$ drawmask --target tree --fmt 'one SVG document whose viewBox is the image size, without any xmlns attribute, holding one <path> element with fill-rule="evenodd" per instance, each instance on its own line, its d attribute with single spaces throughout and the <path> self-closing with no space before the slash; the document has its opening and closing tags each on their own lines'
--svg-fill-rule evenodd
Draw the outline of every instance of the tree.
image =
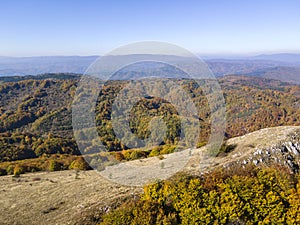
<svg viewBox="0 0 300 225">
<path fill-rule="evenodd" d="M 49 171 L 56 171 L 60 170 L 61 166 L 57 161 L 53 160 L 52 159 L 49 163 L 49 169 L 48 167 Z"/>
<path fill-rule="evenodd" d="M 73 161 L 72 162 L 70 166 L 69 167 L 70 169 L 81 170 L 89 170 L 90 168 L 89 164 L 85 161 L 83 157 L 79 157 Z"/>
<path fill-rule="evenodd" d="M 16 177 L 20 176 L 20 174 L 24 172 L 22 167 L 21 167 L 17 164 L 14 168 L 13 176 L 14 175 Z"/>
</svg>

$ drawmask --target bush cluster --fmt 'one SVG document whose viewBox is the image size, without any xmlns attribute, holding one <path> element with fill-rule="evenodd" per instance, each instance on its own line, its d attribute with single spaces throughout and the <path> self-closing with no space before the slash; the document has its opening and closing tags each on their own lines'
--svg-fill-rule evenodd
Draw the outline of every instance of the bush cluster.
<svg viewBox="0 0 300 225">
<path fill-rule="evenodd" d="M 300 224 L 300 215 L 299 211 L 300 201 L 300 176 L 291 174 L 286 170 L 278 168 L 240 169 L 238 173 L 230 171 L 217 171 L 206 174 L 200 177 L 192 177 L 185 175 L 179 175 L 171 180 L 158 182 L 144 187 L 144 193 L 139 200 L 126 202 L 122 206 L 103 216 L 100 225 L 135 224 L 159 224 L 163 225 L 182 224 L 186 225 L 195 224 L 289 224 Z"/>
</svg>

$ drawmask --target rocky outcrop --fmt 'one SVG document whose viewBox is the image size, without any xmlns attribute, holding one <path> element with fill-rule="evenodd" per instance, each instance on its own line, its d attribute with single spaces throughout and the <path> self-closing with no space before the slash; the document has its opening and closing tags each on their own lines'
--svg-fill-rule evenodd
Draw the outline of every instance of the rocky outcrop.
<svg viewBox="0 0 300 225">
<path fill-rule="evenodd" d="M 233 166 L 237 167 L 253 164 L 258 166 L 263 165 L 270 166 L 276 164 L 289 168 L 292 173 L 300 172 L 300 126 L 282 126 L 278 127 L 265 128 L 242 136 L 229 139 L 225 142 L 225 146 L 231 146 L 229 151 L 219 155 L 210 157 L 206 159 L 201 156 L 201 152 L 207 151 L 206 147 L 203 147 L 194 151 L 190 161 L 186 167 L 186 171 L 193 174 L 203 173 L 222 167 L 224 168 Z"/>
<path fill-rule="evenodd" d="M 273 144 L 268 147 L 260 148 L 256 148 L 253 153 L 246 157 L 242 160 L 239 160 L 235 163 L 247 164 L 252 163 L 255 165 L 263 164 L 266 165 L 277 164 L 285 166 L 289 168 L 293 172 L 299 172 L 300 166 L 300 132 L 295 132 L 287 136 L 286 141 L 282 141 L 278 144 Z"/>
</svg>

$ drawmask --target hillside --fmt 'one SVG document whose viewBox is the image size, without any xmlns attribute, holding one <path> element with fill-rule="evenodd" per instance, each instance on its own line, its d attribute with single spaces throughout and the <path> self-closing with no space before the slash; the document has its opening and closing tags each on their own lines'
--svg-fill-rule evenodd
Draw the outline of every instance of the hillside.
<svg viewBox="0 0 300 225">
<path fill-rule="evenodd" d="M 118 206 L 127 199 L 131 200 L 136 198 L 142 191 L 142 189 L 112 183 L 108 180 L 103 178 L 95 171 L 82 171 L 76 174 L 76 171 L 58 171 L 60 172 L 42 173 L 31 173 L 23 175 L 19 178 L 11 178 L 11 176 L 6 176 L 0 177 L 0 198 L 2 202 L 0 212 L 0 223 L 3 224 L 72 224 L 97 224 L 101 215 Z M 300 143 L 299 138 L 299 131 L 300 127 L 275 127 L 261 130 L 239 137 L 227 140 L 227 145 L 235 146 L 230 153 L 212 159 L 207 168 L 200 166 L 206 164 L 197 160 L 197 152 L 204 148 L 197 149 L 194 153 L 186 169 L 187 173 L 199 175 L 214 168 L 231 166 L 238 161 L 239 164 L 245 160 L 250 159 L 249 163 L 255 163 L 254 159 L 262 163 L 275 156 L 279 159 L 285 159 L 281 161 L 282 165 L 289 165 L 289 157 L 294 158 L 294 162 L 299 164 Z M 282 149 L 278 146 L 286 146 L 287 148 L 283 152 L 279 151 L 272 151 L 272 149 Z M 260 150 L 262 152 L 270 150 L 270 155 L 259 154 Z"/>
<path fill-rule="evenodd" d="M 260 69 L 257 70 L 246 74 L 252 76 L 256 76 L 265 78 L 270 79 L 275 79 L 290 83 L 299 84 L 300 82 L 300 67 L 299 67 L 278 66 L 275 67 Z"/>
<path fill-rule="evenodd" d="M 196 172 L 206 170 L 213 170 L 219 167 L 245 166 L 249 164 L 271 166 L 275 164 L 279 164 L 288 168 L 295 173 L 299 172 L 300 166 L 300 126 L 283 126 L 281 127 L 265 128 L 245 135 L 233 138 L 227 140 L 224 149 L 217 157 L 209 158 L 206 160 L 201 159 L 201 151 L 205 151 L 205 147 L 195 150 L 192 158 L 187 166 L 187 171 L 194 171 Z M 200 164 L 196 163 L 200 161 Z"/>
<path fill-rule="evenodd" d="M 44 172 L 40 173 L 32 173 L 23 175 L 19 178 L 12 179 L 11 176 L 0 177 L 0 194 L 1 198 L 0 223 L 4 225 L 10 225 L 14 224 L 18 225 L 25 224 L 32 225 L 49 224 L 82 224 L 81 221 L 85 221 L 85 217 L 87 217 L 88 224 L 92 224 L 93 216 L 97 218 L 97 214 L 107 211 L 109 205 L 117 205 L 124 200 L 125 197 L 133 196 L 142 193 L 140 189 L 122 186 L 112 183 L 103 178 L 95 171 L 81 171 L 77 173 L 74 171 L 60 171 L 48 173 Z"/>
<path fill-rule="evenodd" d="M 32 77 L 22 80 L 14 78 L 0 84 L 0 133 L 0 175 L 15 174 L 16 176 L 0 176 L 0 195 L 2 205 L 0 215 L 0 224 L 96 224 L 103 219 L 108 221 L 115 208 L 117 214 L 122 208 L 124 203 L 139 204 L 143 208 L 147 201 L 140 202 L 139 195 L 143 193 L 140 187 L 123 186 L 122 184 L 137 185 L 145 184 L 154 180 L 140 178 L 141 170 L 136 169 L 133 174 L 126 166 L 135 166 L 142 168 L 152 164 L 157 164 L 157 171 L 151 170 L 152 175 L 173 173 L 172 165 L 179 164 L 171 158 L 179 153 L 172 153 L 179 137 L 178 128 L 179 117 L 173 107 L 162 99 L 150 97 L 140 100 L 131 112 L 131 128 L 141 139 L 149 136 L 148 124 L 152 116 L 163 116 L 170 130 L 160 147 L 142 151 L 135 149 L 131 150 L 120 143 L 113 132 L 110 120 L 113 100 L 128 81 L 112 81 L 106 84 L 99 94 L 96 109 L 96 118 L 99 137 L 94 141 L 95 145 L 84 152 L 88 155 L 96 149 L 99 139 L 107 146 L 108 155 L 99 155 L 102 160 L 108 161 L 108 157 L 114 157 L 122 163 L 110 166 L 101 172 L 106 178 L 101 177 L 96 171 L 84 171 L 76 172 L 68 169 L 85 170 L 90 168 L 82 159 L 72 132 L 71 107 L 79 77 L 60 74 L 31 79 Z M 217 176 L 214 171 L 235 171 L 221 176 L 230 177 L 247 167 L 280 166 L 292 176 L 291 180 L 296 181 L 299 170 L 300 140 L 299 142 L 300 118 L 299 104 L 300 98 L 300 87 L 281 81 L 257 77 L 243 76 L 224 76 L 219 79 L 226 103 L 227 122 L 226 139 L 217 156 L 203 159 L 201 152 L 205 151 L 206 147 L 180 152 L 192 155 L 184 169 L 184 173 L 202 180 L 201 176 Z M 210 131 L 210 115 L 205 97 L 200 87 L 196 86 L 192 81 L 183 79 L 173 79 L 189 93 L 199 110 L 199 118 L 201 129 L 198 146 L 205 145 Z M 164 212 L 154 207 L 160 206 L 152 199 L 155 212 Z M 158 197 L 166 193 L 158 191 L 164 186 L 160 186 L 155 189 L 159 192 Z M 264 194 L 270 193 L 269 186 L 265 186 Z M 147 187 L 144 187 L 144 194 L 149 194 Z M 167 160 L 173 160 L 173 164 L 166 164 Z M 241 178 L 246 174 L 256 173 L 245 171 Z M 170 204 L 166 199 L 167 212 Z M 56 171 L 50 173 L 36 171 Z M 190 190 L 186 187 L 178 190 Z M 128 210 L 134 210 L 130 204 Z M 119 182 L 119 184 L 113 183 L 109 180 Z M 178 185 L 184 185 L 179 180 Z M 136 176 L 136 179 L 127 179 Z M 139 183 L 134 183 L 137 179 Z M 181 179 L 185 179 L 185 175 Z"/>
<path fill-rule="evenodd" d="M 76 77 L 69 78 L 61 75 L 53 75 L 50 80 L 48 74 L 44 79 L 34 80 L 30 79 L 13 82 L 7 82 L 0 84 L 0 130 L 1 154 L 0 161 L 7 161 L 38 157 L 44 154 L 79 154 L 73 135 L 71 119 L 71 107 L 78 80 Z M 239 76 L 226 76 L 219 79 L 226 103 L 227 123 L 226 138 L 236 137 L 257 130 L 268 127 L 288 125 L 300 125 L 300 113 L 299 109 L 300 87 L 279 81 L 263 78 Z M 131 113 L 131 128 L 141 139 L 149 136 L 148 124 L 152 116 L 163 116 L 167 124 L 169 131 L 162 144 L 173 145 L 177 143 L 179 135 L 179 125 L 180 119 L 172 106 L 157 98 L 145 98 L 140 101 Z M 128 149 L 115 136 L 112 128 L 110 119 L 113 101 L 127 81 L 113 81 L 104 86 L 99 95 L 99 100 L 96 109 L 96 117 L 98 133 L 102 142 L 106 145 L 108 151 L 118 151 Z M 176 79 L 177 83 L 187 90 L 199 111 L 199 119 L 201 127 L 201 132 L 199 138 L 199 145 L 203 145 L 207 140 L 210 130 L 210 115 L 206 98 L 200 88 L 194 85 L 192 81 Z M 93 149 L 86 149 L 87 153 Z"/>
</svg>

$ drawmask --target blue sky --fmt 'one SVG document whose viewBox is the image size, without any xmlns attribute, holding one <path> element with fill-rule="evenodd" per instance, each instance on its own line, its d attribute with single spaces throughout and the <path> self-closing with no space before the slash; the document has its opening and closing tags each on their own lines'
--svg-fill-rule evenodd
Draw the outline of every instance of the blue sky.
<svg viewBox="0 0 300 225">
<path fill-rule="evenodd" d="M 0 2 L 0 55 L 5 56 L 70 55 L 99 55 L 119 46 L 137 41 L 152 40 L 169 42 L 178 45 L 195 53 L 204 54 L 247 54 L 285 52 L 300 52 L 300 1 L 242 0 L 171 1 L 163 0 L 157 1 L 131 0 L 127 1 L 83 0 L 51 0 L 47 1 L 35 0 L 13 0 Z"/>
</svg>

